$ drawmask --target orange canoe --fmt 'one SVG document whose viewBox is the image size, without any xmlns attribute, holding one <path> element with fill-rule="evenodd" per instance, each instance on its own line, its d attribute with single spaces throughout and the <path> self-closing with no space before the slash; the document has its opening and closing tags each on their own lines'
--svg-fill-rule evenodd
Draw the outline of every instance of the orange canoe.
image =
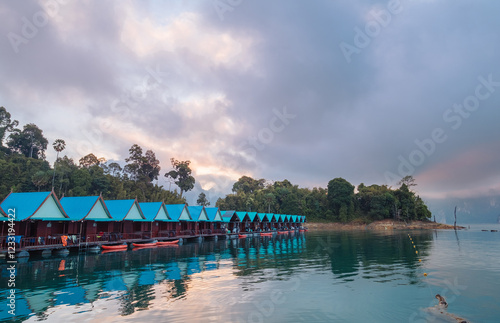
<svg viewBox="0 0 500 323">
<path fill-rule="evenodd" d="M 261 236 L 271 236 L 274 234 L 271 232 L 267 233 L 260 233 Z"/>
<path fill-rule="evenodd" d="M 285 234 L 289 233 L 289 231 L 278 231 L 278 234 Z"/>
<path fill-rule="evenodd" d="M 164 241 L 160 242 L 160 241 L 156 243 L 156 245 L 161 246 L 165 245 L 169 245 L 178 244 L 179 240 L 174 240 L 172 241 Z"/>
<path fill-rule="evenodd" d="M 238 238 L 245 238 L 248 236 L 246 235 L 238 235 Z"/>
<path fill-rule="evenodd" d="M 127 244 L 122 244 L 118 245 L 101 245 L 102 249 L 107 250 L 125 250 L 129 247 L 128 246 Z"/>
</svg>

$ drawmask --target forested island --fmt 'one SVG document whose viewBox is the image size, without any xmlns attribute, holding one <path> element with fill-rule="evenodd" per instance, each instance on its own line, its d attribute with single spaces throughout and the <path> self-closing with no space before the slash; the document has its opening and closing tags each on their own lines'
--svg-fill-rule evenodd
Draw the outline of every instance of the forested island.
<svg viewBox="0 0 500 323">
<path fill-rule="evenodd" d="M 91 153 L 79 159 L 78 163 L 68 156 L 58 156 L 67 148 L 64 139 L 56 139 L 51 146 L 58 153 L 52 167 L 45 157 L 49 142 L 43 135 L 43 131 L 34 124 L 28 124 L 18 129 L 19 124 L 4 107 L 0 107 L 0 196 L 2 200 L 11 192 L 26 192 L 54 190 L 58 196 L 82 196 L 101 195 L 106 199 L 130 199 L 137 198 L 139 202 L 162 201 L 168 204 L 186 203 L 183 193 L 194 188 L 195 181 L 190 166 L 190 161 L 181 161 L 171 158 L 172 169 L 163 175 L 178 187 L 180 191 L 167 189 L 154 183 L 160 175 L 160 162 L 152 150 L 143 151 L 141 147 L 135 144 L 131 146 L 123 167 L 118 162 L 109 162 Z M 384 185 L 374 185 L 366 186 L 362 183 L 356 187 L 343 178 L 338 177 L 329 181 L 326 188 L 301 188 L 285 179 L 281 181 L 271 181 L 243 176 L 234 183 L 231 194 L 217 200 L 216 206 L 223 210 L 234 210 L 297 215 L 305 215 L 309 221 L 367 223 L 378 220 L 395 219 L 408 221 L 415 220 L 427 220 L 431 218 L 431 213 L 424 202 L 414 191 L 415 184 L 412 176 L 407 176 L 401 180 L 397 189 Z M 197 201 L 199 205 L 209 205 L 205 194 L 201 193 Z"/>
</svg>

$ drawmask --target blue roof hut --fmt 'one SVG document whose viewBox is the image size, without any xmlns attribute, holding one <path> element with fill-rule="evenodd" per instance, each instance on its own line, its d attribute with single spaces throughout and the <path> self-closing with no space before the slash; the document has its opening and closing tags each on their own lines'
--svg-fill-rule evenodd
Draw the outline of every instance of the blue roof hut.
<svg viewBox="0 0 500 323">
<path fill-rule="evenodd" d="M 67 236 L 68 228 L 68 222 L 71 220 L 62 207 L 55 193 L 53 192 L 38 192 L 16 193 L 10 193 L 0 205 L 3 210 L 7 210 L 14 219 L 15 223 L 14 227 L 16 243 L 19 245 L 18 248 L 35 248 L 49 244 L 56 245 L 63 244 L 61 236 Z M 8 233 L 8 224 L 5 217 L 2 226 L 2 236 Z"/>
<path fill-rule="evenodd" d="M 121 222 L 121 228 L 120 232 L 124 240 L 134 240 L 146 238 L 149 238 L 149 233 L 143 235 L 141 222 L 136 220 L 145 220 L 145 216 L 141 210 L 139 204 L 136 199 L 130 199 L 128 200 L 105 200 L 105 203 L 112 217 L 117 221 Z"/>
<path fill-rule="evenodd" d="M 112 217 L 102 197 L 100 196 L 87 196 L 83 197 L 63 197 L 60 203 L 72 221 L 78 221 L 79 225 L 77 233 L 80 237 L 80 241 L 85 243 L 100 241 L 116 241 L 120 240 L 119 232 L 120 228 L 120 224 Z"/>
</svg>

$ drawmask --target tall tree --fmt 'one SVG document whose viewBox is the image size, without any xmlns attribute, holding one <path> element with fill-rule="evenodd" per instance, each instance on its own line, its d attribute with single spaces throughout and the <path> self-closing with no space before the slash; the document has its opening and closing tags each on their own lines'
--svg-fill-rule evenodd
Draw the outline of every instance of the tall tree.
<svg viewBox="0 0 500 323">
<path fill-rule="evenodd" d="M 192 171 L 190 167 L 189 168 L 190 162 L 189 160 L 185 161 L 181 161 L 171 158 L 171 164 L 174 169 L 164 175 L 167 178 L 173 178 L 174 182 L 180 189 L 180 196 L 182 199 L 183 192 L 186 192 L 194 188 L 195 178 L 191 175 Z"/>
<path fill-rule="evenodd" d="M 130 156 L 124 160 L 128 163 L 124 169 L 130 176 L 130 178 L 136 181 L 150 183 L 154 180 L 158 179 L 161 168 L 159 165 L 160 163 L 158 159 L 156 159 L 155 153 L 151 150 L 147 150 L 143 156 L 143 149 L 138 145 L 134 143 L 129 150 Z"/>
<path fill-rule="evenodd" d="M 108 165 L 107 166 L 105 170 L 106 174 L 109 174 L 115 177 L 119 177 L 123 169 L 122 168 L 118 163 L 114 162 L 113 162 Z"/>
<path fill-rule="evenodd" d="M 54 164 L 53 176 L 52 181 L 52 188 L 54 188 L 54 183 L 56 171 L 56 167 L 59 153 L 64 150 L 66 145 L 64 140 L 60 139 L 56 139 L 53 144 L 53 147 L 56 152 L 57 152 L 56 157 L 56 161 Z"/>
<path fill-rule="evenodd" d="M 79 163 L 80 167 L 87 168 L 89 168 L 93 166 L 99 166 L 100 164 L 100 159 L 96 157 L 93 153 L 91 153 L 83 157 L 79 160 Z"/>
<path fill-rule="evenodd" d="M 11 120 L 11 115 L 2 105 L 0 108 L 0 147 L 3 147 L 3 141 L 7 132 L 12 132 L 18 125 L 19 124 L 17 120 Z"/>
<path fill-rule="evenodd" d="M 210 205 L 210 203 L 207 198 L 205 193 L 203 192 L 202 191 L 199 195 L 196 203 L 200 206 L 205 206 L 205 207 Z"/>
<path fill-rule="evenodd" d="M 335 178 L 328 183 L 328 199 L 330 208 L 334 215 L 338 216 L 342 215 L 343 218 L 342 220 L 349 218 L 353 211 L 354 186 L 346 180 L 342 178 Z M 342 214 L 341 213 L 341 207 L 342 209 Z"/>
<path fill-rule="evenodd" d="M 415 184 L 415 180 L 412 175 L 408 175 L 404 177 L 398 182 L 398 185 L 402 185 L 405 184 L 411 192 L 412 191 L 414 190 L 412 188 L 417 186 L 416 182 Z"/>
<path fill-rule="evenodd" d="M 22 131 L 19 129 L 14 129 L 12 133 L 9 136 L 7 143 L 8 147 L 12 149 L 15 152 L 21 153 L 27 157 L 38 159 L 45 159 L 45 150 L 47 149 L 48 141 L 43 135 L 43 131 L 34 124 L 31 123 L 24 126 Z"/>
<path fill-rule="evenodd" d="M 252 178 L 248 176 L 242 176 L 233 185 L 232 191 L 236 193 L 240 192 L 244 192 L 245 194 L 252 193 L 260 189 L 264 188 L 265 179 L 261 179 L 257 180 Z"/>
</svg>

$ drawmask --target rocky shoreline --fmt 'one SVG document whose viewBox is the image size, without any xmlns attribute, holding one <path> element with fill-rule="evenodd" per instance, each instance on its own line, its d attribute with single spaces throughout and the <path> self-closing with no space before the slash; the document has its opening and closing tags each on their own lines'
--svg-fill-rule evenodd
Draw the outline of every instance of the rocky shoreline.
<svg viewBox="0 0 500 323">
<path fill-rule="evenodd" d="M 416 221 L 404 222 L 389 220 L 384 220 L 380 221 L 376 221 L 369 224 L 361 223 L 339 223 L 333 222 L 327 223 L 309 222 L 304 225 L 310 230 L 337 230 L 341 231 L 356 230 L 415 230 L 454 229 L 453 225 L 444 224 L 432 222 Z M 457 229 L 465 229 L 465 227 L 457 226 Z"/>
</svg>

